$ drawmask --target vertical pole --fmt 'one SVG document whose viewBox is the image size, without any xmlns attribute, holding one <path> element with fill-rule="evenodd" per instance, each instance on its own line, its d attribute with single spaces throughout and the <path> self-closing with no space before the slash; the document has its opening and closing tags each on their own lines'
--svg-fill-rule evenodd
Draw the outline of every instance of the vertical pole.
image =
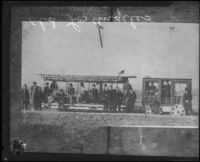
<svg viewBox="0 0 200 162">
<path fill-rule="evenodd" d="M 68 94 L 68 82 L 66 82 L 66 94 Z"/>
<path fill-rule="evenodd" d="M 142 127 L 138 127 L 139 135 L 139 145 L 142 145 L 143 143 L 143 138 Z"/>
<path fill-rule="evenodd" d="M 109 125 L 107 129 L 108 134 L 106 135 L 108 135 L 107 138 L 107 154 L 109 154 L 110 140 L 110 129 L 111 129 Z"/>
<path fill-rule="evenodd" d="M 102 94 L 102 82 L 101 84 L 100 82 L 99 87 L 100 97 Z"/>
<path fill-rule="evenodd" d="M 79 85 L 77 81 L 77 83 L 77 104 L 78 102 L 78 87 Z"/>
<path fill-rule="evenodd" d="M 43 90 L 45 86 L 45 80 L 43 80 Z"/>
<path fill-rule="evenodd" d="M 110 18 L 111 16 L 110 21 L 111 22 L 113 22 L 113 7 L 110 7 Z"/>
<path fill-rule="evenodd" d="M 98 26 L 98 28 L 100 39 L 101 46 L 103 49 L 102 39 L 101 35 L 100 26 Z"/>
</svg>

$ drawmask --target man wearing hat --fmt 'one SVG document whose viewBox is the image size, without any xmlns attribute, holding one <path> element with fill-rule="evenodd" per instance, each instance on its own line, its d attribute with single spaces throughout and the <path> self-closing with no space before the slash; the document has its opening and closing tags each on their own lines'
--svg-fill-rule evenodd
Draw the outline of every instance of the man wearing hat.
<svg viewBox="0 0 200 162">
<path fill-rule="evenodd" d="M 186 113 L 186 115 L 191 115 L 192 113 L 192 95 L 188 88 L 185 88 L 185 91 L 183 97 L 183 105 L 185 109 Z"/>
<path fill-rule="evenodd" d="M 108 111 L 109 95 L 108 92 L 109 92 L 107 84 L 104 84 L 104 89 L 103 89 L 101 101 L 103 104 L 104 105 L 103 108 L 104 111 Z"/>
<path fill-rule="evenodd" d="M 95 84 L 91 85 L 93 86 L 91 91 L 92 95 L 92 99 L 93 103 L 97 103 L 98 101 L 98 91 Z"/>
<path fill-rule="evenodd" d="M 49 87 L 49 82 L 46 82 L 44 90 L 44 103 L 48 103 L 48 96 L 50 95 L 51 91 Z"/>
<path fill-rule="evenodd" d="M 31 92 L 32 100 L 34 107 L 34 109 L 37 109 L 37 105 L 38 101 L 37 100 L 38 88 L 37 84 L 34 80 L 33 85 L 31 88 Z M 32 110 L 33 110 L 33 109 L 32 108 Z"/>
<path fill-rule="evenodd" d="M 73 104 L 73 99 L 75 92 L 75 90 L 72 83 L 70 83 L 70 86 L 68 88 L 68 94 L 70 98 L 70 104 Z"/>
<path fill-rule="evenodd" d="M 134 92 L 131 88 L 126 94 L 125 99 L 126 108 L 126 112 L 130 112 L 134 110 L 134 108 L 135 102 L 137 97 L 135 91 Z"/>
</svg>

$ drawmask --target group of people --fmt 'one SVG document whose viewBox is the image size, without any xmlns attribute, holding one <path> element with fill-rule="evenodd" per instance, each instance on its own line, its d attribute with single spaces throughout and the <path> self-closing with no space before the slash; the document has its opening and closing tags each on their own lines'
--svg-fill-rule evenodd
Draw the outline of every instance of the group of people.
<svg viewBox="0 0 200 162">
<path fill-rule="evenodd" d="M 136 98 L 136 94 L 133 90 L 132 86 L 127 82 L 124 87 L 124 94 L 120 91 L 118 85 L 115 89 L 111 84 L 109 88 L 107 84 L 104 84 L 103 88 L 101 93 L 98 89 L 97 90 L 96 84 L 92 84 L 92 88 L 89 90 L 85 89 L 84 83 L 80 83 L 80 90 L 78 94 L 76 96 L 75 92 L 75 88 L 74 88 L 72 83 L 70 83 L 68 88 L 67 89 L 67 95 L 63 89 L 60 89 L 59 91 L 57 83 L 54 80 L 52 83 L 46 82 L 45 85 L 44 89 L 42 92 L 42 88 L 38 86 L 36 82 L 33 82 L 33 84 L 30 89 L 30 94 L 26 84 L 24 84 L 24 86 L 22 90 L 22 97 L 23 107 L 26 111 L 27 110 L 31 100 L 33 104 L 35 110 L 41 110 L 42 108 L 42 103 L 47 103 L 56 101 L 56 102 L 60 104 L 65 103 L 75 104 L 74 103 L 77 98 L 77 102 L 88 103 L 92 103 L 96 104 L 100 103 L 104 105 L 104 111 L 113 111 L 113 112 L 122 110 L 121 106 L 123 102 L 126 106 L 126 112 L 131 112 L 129 111 L 133 110 Z"/>
<path fill-rule="evenodd" d="M 80 91 L 77 97 L 77 102 L 84 103 L 92 103 L 97 104 L 99 103 L 104 105 L 104 111 L 113 111 L 111 112 L 121 111 L 121 107 L 122 103 L 125 103 L 126 107 L 126 111 L 129 112 L 134 109 L 133 108 L 135 103 L 136 98 L 136 94 L 133 90 L 131 85 L 127 82 L 124 87 L 124 94 L 120 91 L 118 86 L 114 88 L 113 89 L 113 85 L 107 86 L 109 85 L 105 84 L 103 86 L 102 92 L 101 92 L 97 89 L 96 84 L 92 84 L 92 88 L 89 90 L 86 89 L 84 83 L 80 83 Z M 70 103 L 74 104 L 73 103 L 73 98 L 75 94 L 75 91 L 73 87 L 72 83 L 71 83 L 68 89 L 68 93 L 70 97 Z"/>
<path fill-rule="evenodd" d="M 170 96 L 171 86 L 168 80 L 164 81 L 164 82 L 161 87 L 162 101 L 163 104 L 168 104 L 169 106 L 170 102 Z M 158 95 L 158 89 L 154 84 L 154 82 L 150 82 L 146 89 L 146 95 L 150 96 L 154 96 Z"/>
<path fill-rule="evenodd" d="M 146 95 L 155 95 L 156 92 L 158 92 L 158 88 L 155 86 L 153 82 L 150 82 L 146 89 Z"/>
<path fill-rule="evenodd" d="M 30 98 L 32 98 L 32 101 L 35 109 L 37 110 L 41 110 L 43 99 L 43 93 L 41 87 L 37 86 L 37 83 L 35 82 L 33 82 L 33 86 L 31 87 L 31 91 L 29 96 L 29 91 L 27 86 L 25 83 L 23 88 L 22 91 L 22 97 L 23 107 L 26 111 L 28 108 L 29 103 L 30 105 Z"/>
<path fill-rule="evenodd" d="M 172 104 L 170 99 L 171 97 L 171 86 L 169 81 L 167 80 L 165 80 L 161 86 L 161 100 L 162 104 L 168 105 Z M 186 113 L 186 115 L 190 115 L 192 112 L 192 95 L 189 89 L 189 87 L 188 89 L 186 86 L 185 91 L 182 97 L 182 103 L 180 103 L 184 106 Z M 155 86 L 153 82 L 151 82 L 147 85 L 146 90 L 146 95 L 153 96 L 155 96 L 155 93 L 158 92 L 158 88 Z"/>
<path fill-rule="evenodd" d="M 122 111 L 121 106 L 124 103 L 126 107 L 125 108 L 125 112 L 130 112 L 134 110 L 134 108 L 135 102 L 137 97 L 135 92 L 134 92 L 132 87 L 127 81 L 124 87 L 124 95 L 119 89 L 119 87 L 116 87 L 114 90 L 112 85 L 111 84 L 109 89 L 107 85 L 108 84 L 104 84 L 104 87 L 102 95 L 101 102 L 103 103 L 104 107 L 104 111 L 108 111 L 115 112 L 118 110 L 118 111 Z"/>
<path fill-rule="evenodd" d="M 30 105 L 30 101 L 31 99 L 35 110 L 41 110 L 42 106 L 42 102 L 47 103 L 48 101 L 48 96 L 54 92 L 54 90 L 58 90 L 58 86 L 56 82 L 52 82 L 49 88 L 49 83 L 47 82 L 45 87 L 44 88 L 44 92 L 43 92 L 41 87 L 37 86 L 37 84 L 34 80 L 32 87 L 31 85 L 30 94 L 27 86 L 27 84 L 24 84 L 22 91 L 22 97 L 23 107 L 26 111 L 28 108 L 29 103 Z"/>
</svg>

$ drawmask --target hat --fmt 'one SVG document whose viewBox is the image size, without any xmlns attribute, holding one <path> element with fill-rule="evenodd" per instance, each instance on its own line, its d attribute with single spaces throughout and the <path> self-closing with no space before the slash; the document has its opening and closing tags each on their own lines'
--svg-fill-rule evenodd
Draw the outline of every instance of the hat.
<svg viewBox="0 0 200 162">
<path fill-rule="evenodd" d="M 37 84 L 34 80 L 33 84 Z"/>
</svg>

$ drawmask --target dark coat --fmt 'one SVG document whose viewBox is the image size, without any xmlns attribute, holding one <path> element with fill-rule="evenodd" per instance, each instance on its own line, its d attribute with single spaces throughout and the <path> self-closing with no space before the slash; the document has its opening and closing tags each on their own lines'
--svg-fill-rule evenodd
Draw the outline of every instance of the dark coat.
<svg viewBox="0 0 200 162">
<path fill-rule="evenodd" d="M 44 96 L 48 96 L 51 92 L 50 88 L 49 87 L 45 87 L 44 90 Z"/>
<path fill-rule="evenodd" d="M 57 90 L 58 88 L 58 84 L 54 82 L 52 82 L 50 86 L 50 91 L 53 92 L 53 90 Z"/>
<path fill-rule="evenodd" d="M 96 102 L 98 99 L 98 90 L 96 88 L 92 88 L 92 97 Z"/>
<path fill-rule="evenodd" d="M 137 97 L 135 92 L 131 93 L 129 91 L 126 95 L 125 99 L 126 107 L 133 107 Z"/>
<path fill-rule="evenodd" d="M 124 92 L 125 94 L 129 92 L 131 90 L 133 90 L 132 86 L 128 83 L 129 84 L 125 84 L 124 87 Z"/>
<path fill-rule="evenodd" d="M 123 93 L 120 91 L 119 91 L 115 93 L 115 101 L 116 105 L 121 105 L 123 100 Z"/>
<path fill-rule="evenodd" d="M 186 93 L 188 94 L 184 93 L 183 98 L 183 105 L 186 111 L 186 113 L 187 115 L 189 110 L 192 111 L 192 101 L 191 103 L 192 99 L 192 94 L 190 93 Z M 189 102 L 186 102 L 187 101 Z"/>
<path fill-rule="evenodd" d="M 75 93 L 75 89 L 73 87 L 69 87 L 68 90 L 68 94 L 70 95 L 74 95 Z"/>
<path fill-rule="evenodd" d="M 109 100 L 109 95 L 108 90 L 103 90 L 102 93 L 101 98 L 101 102 L 105 104 L 107 104 Z"/>
<path fill-rule="evenodd" d="M 39 87 L 37 85 L 34 92 L 34 87 L 32 85 L 31 90 L 31 95 L 33 96 L 33 100 L 34 104 L 37 103 L 37 98 L 38 100 L 37 96 L 39 89 Z"/>
<path fill-rule="evenodd" d="M 157 90 L 156 86 L 153 85 L 149 87 L 149 92 L 151 95 L 155 95 L 154 94 Z"/>
<path fill-rule="evenodd" d="M 162 89 L 163 91 L 163 97 L 170 97 L 170 92 L 171 86 L 169 85 L 164 85 Z"/>
<path fill-rule="evenodd" d="M 110 90 L 108 90 L 108 95 L 109 101 L 110 103 L 114 103 L 115 102 L 115 98 L 116 90 L 112 89 Z"/>
<path fill-rule="evenodd" d="M 39 89 L 35 95 L 36 103 L 41 104 L 44 98 L 43 92 L 41 91 Z"/>
<path fill-rule="evenodd" d="M 22 92 L 22 100 L 24 104 L 29 104 L 29 93 L 28 89 L 23 89 Z"/>
<path fill-rule="evenodd" d="M 186 93 L 188 94 L 184 93 L 183 97 L 183 101 L 185 104 L 187 99 L 189 102 L 187 103 L 191 103 L 192 99 L 192 97 L 191 93 Z"/>
</svg>

